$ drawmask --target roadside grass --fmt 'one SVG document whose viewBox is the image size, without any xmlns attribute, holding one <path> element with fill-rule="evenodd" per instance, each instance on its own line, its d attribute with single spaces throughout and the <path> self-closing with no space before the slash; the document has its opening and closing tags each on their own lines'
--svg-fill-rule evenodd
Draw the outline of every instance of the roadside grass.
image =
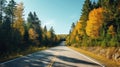
<svg viewBox="0 0 120 67">
<path fill-rule="evenodd" d="M 45 47 L 38 47 L 32 46 L 30 47 L 26 50 L 21 52 L 16 53 L 12 53 L 4 57 L 1 57 L 0 59 L 0 63 L 11 60 L 17 58 L 30 54 L 35 52 L 47 49 L 49 48 L 44 46 Z"/>
<path fill-rule="evenodd" d="M 94 54 L 94 53 L 88 51 L 78 48 L 70 46 L 67 46 L 70 48 L 83 54 L 92 58 L 96 60 L 102 64 L 106 66 L 104 67 L 120 67 L 120 63 L 118 62 L 113 61 L 106 58 L 102 56 Z"/>
</svg>

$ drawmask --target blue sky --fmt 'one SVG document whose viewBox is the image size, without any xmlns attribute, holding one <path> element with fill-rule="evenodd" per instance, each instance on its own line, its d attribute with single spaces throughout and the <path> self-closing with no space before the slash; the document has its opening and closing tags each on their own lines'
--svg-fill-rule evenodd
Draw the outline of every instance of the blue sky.
<svg viewBox="0 0 120 67">
<path fill-rule="evenodd" d="M 30 11 L 34 12 L 35 11 L 41 21 L 42 26 L 46 25 L 48 29 L 49 29 L 52 25 L 54 29 L 56 34 L 68 34 L 71 27 L 72 22 L 76 22 L 75 23 L 78 21 L 81 14 L 81 10 L 84 2 L 84 0 L 14 0 L 19 3 L 19 2 L 23 2 L 24 4 L 24 14 L 26 19 L 27 16 Z"/>
</svg>

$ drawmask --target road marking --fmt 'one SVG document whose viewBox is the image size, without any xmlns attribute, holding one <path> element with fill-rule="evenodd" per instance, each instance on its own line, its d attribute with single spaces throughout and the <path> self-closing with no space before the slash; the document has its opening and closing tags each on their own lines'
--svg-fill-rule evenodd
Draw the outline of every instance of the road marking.
<svg viewBox="0 0 120 67">
<path fill-rule="evenodd" d="M 54 63 L 58 55 L 58 52 L 55 52 L 55 55 L 51 58 L 50 63 L 46 66 L 48 67 L 52 67 L 52 66 Z"/>
<path fill-rule="evenodd" d="M 79 55 L 84 57 L 97 64 L 103 67 L 105 67 L 105 66 L 96 61 L 89 57 L 81 53 L 76 51 L 69 48 L 69 49 L 77 54 L 79 54 Z M 67 48 L 68 48 L 68 47 L 67 46 Z"/>
</svg>

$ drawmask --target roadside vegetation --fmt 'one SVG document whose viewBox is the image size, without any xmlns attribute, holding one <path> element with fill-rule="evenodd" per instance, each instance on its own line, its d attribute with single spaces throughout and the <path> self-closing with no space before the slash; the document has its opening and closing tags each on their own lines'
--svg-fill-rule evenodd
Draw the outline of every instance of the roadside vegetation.
<svg viewBox="0 0 120 67">
<path fill-rule="evenodd" d="M 95 1 L 89 0 L 85 0 L 82 10 L 82 15 L 81 15 L 79 20 L 78 21 L 78 22 L 72 24 L 71 29 L 68 36 L 67 35 L 66 44 L 69 46 L 73 46 L 79 48 L 83 48 L 81 47 L 88 48 L 85 50 L 92 52 L 93 52 L 94 54 L 100 54 L 102 49 L 103 52 L 104 53 L 100 56 L 104 56 L 109 59 L 117 62 L 120 62 L 120 1 L 118 0 L 100 0 L 93 2 Z M 94 53 L 95 52 L 93 51 L 98 49 L 99 53 Z M 93 50 L 91 50 L 95 47 L 97 47 Z M 109 50 L 104 50 L 107 49 Z M 100 47 L 101 49 L 99 49 Z"/>
<path fill-rule="evenodd" d="M 24 15 L 24 6 L 22 2 L 21 3 L 17 3 L 13 0 L 0 0 L 0 61 L 2 61 L 13 58 L 18 57 L 20 55 L 25 55 L 35 51 L 41 50 L 49 47 L 54 46 L 60 42 L 60 37 L 55 34 L 53 27 L 52 27 L 48 30 L 46 26 L 45 25 L 43 29 L 41 25 L 42 20 L 41 22 L 36 13 L 37 12 L 29 12 L 27 19 L 28 20 L 25 20 Z"/>
<path fill-rule="evenodd" d="M 100 55 L 95 54 L 89 51 L 83 47 L 81 48 L 76 48 L 71 46 L 68 48 L 70 48 L 79 52 L 86 55 L 92 59 L 98 62 L 106 67 L 119 67 L 120 65 L 120 63 L 118 62 L 113 61 L 109 59 L 107 59 L 107 58 Z"/>
</svg>

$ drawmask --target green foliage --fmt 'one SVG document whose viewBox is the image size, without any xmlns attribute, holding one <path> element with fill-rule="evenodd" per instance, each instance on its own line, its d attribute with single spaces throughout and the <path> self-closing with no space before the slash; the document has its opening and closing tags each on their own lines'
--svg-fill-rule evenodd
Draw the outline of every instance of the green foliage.
<svg viewBox="0 0 120 67">
<path fill-rule="evenodd" d="M 72 30 L 70 30 L 70 33 L 68 37 L 67 38 L 66 44 L 70 45 L 75 44 L 82 46 L 93 46 L 110 47 L 119 47 L 120 45 L 120 22 L 119 24 L 120 20 L 120 0 L 98 0 L 97 2 L 93 2 L 93 3 L 89 0 L 85 0 L 84 4 L 83 5 L 82 14 L 80 18 L 80 19 L 75 26 L 76 27 Z M 80 34 L 81 31 L 84 35 Z M 93 35 L 94 33 L 94 37 Z"/>
<path fill-rule="evenodd" d="M 27 21 L 23 20 L 26 19 L 22 16 L 24 15 L 23 12 L 24 8 L 23 3 L 17 3 L 13 0 L 11 0 L 7 3 L 6 4 L 6 0 L 0 0 L 0 58 L 6 57 L 7 55 L 11 54 L 18 53 L 22 52 L 26 50 L 30 47 L 32 46 L 33 47 L 37 47 L 37 48 L 41 47 L 54 46 L 58 43 L 60 42 L 60 40 L 56 35 L 52 26 L 50 30 L 49 29 L 48 31 L 46 25 L 43 29 L 41 26 L 41 22 L 38 17 L 36 13 L 34 12 L 32 13 L 31 11 L 28 15 Z"/>
<path fill-rule="evenodd" d="M 5 9 L 6 0 L 0 0 L 0 21 L 4 20 L 3 19 L 4 8 Z"/>
<path fill-rule="evenodd" d="M 85 0 L 84 5 L 83 3 L 82 14 L 80 20 L 82 20 L 86 22 L 88 19 L 89 12 L 91 11 L 92 7 L 91 1 L 89 0 Z"/>
</svg>

